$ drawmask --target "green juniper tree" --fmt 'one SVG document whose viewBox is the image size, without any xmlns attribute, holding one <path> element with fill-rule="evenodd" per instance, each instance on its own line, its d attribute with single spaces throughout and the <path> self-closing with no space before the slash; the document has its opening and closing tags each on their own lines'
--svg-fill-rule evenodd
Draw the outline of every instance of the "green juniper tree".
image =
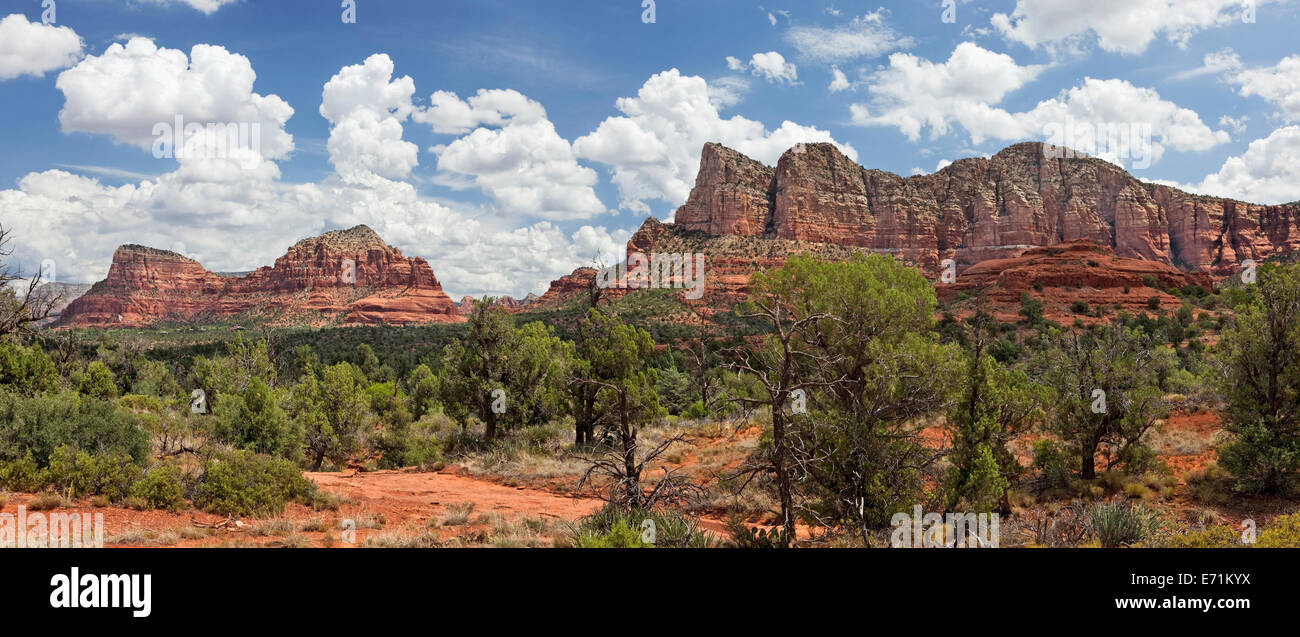
<svg viewBox="0 0 1300 637">
<path fill-rule="evenodd" d="M 1097 453 L 1105 453 L 1108 468 L 1124 465 L 1136 469 L 1143 468 L 1152 455 L 1141 439 L 1168 410 L 1158 381 L 1167 371 L 1168 357 L 1157 355 L 1151 339 L 1135 330 L 1115 324 L 1108 327 L 1096 327 L 1064 332 L 1052 328 L 1046 336 L 1046 349 L 1037 356 L 1033 364 L 1038 380 L 1051 388 L 1055 418 L 1049 419 L 1047 430 L 1061 439 L 1078 463 L 1080 477 L 1089 480 L 1096 478 Z"/>
<path fill-rule="evenodd" d="M 981 310 L 970 321 L 970 350 L 966 356 L 966 372 L 962 379 L 959 396 L 948 413 L 947 425 L 952 442 L 951 465 L 944 487 L 947 506 L 952 510 L 964 502 L 975 511 L 1010 513 L 1008 489 L 1022 469 L 1007 445 L 1012 439 L 1023 433 L 1037 421 L 1047 400 L 1046 388 L 1031 382 L 1022 371 L 1004 366 L 986 352 L 997 336 L 996 322 L 990 314 Z"/>
<path fill-rule="evenodd" d="M 1233 434 L 1232 440 L 1219 451 L 1220 464 L 1235 476 L 1237 490 L 1250 493 L 1291 494 L 1300 486 L 1300 266 L 1277 267 L 1267 263 L 1258 271 L 1258 283 L 1251 287 L 1248 299 L 1238 310 L 1236 318 L 1223 334 L 1218 361 L 1221 371 L 1221 391 L 1227 402 L 1227 430 Z"/>
<path fill-rule="evenodd" d="M 537 321 L 517 328 L 511 315 L 488 299 L 476 304 L 468 322 L 468 334 L 466 338 L 451 345 L 444 351 L 439 387 L 439 395 L 450 416 L 466 427 L 471 416 L 485 423 L 485 440 L 493 441 L 501 430 L 542 423 L 560 413 L 564 381 L 572 355 L 572 345 L 556 337 L 553 329 Z"/>
<path fill-rule="evenodd" d="M 664 412 L 655 389 L 659 371 L 646 363 L 655 353 L 654 343 L 648 332 L 591 308 L 582 326 L 585 334 L 579 356 L 585 363 L 585 375 L 575 381 L 594 390 L 594 411 L 601 415 L 595 420 L 610 432 L 614 440 L 614 451 L 606 457 L 597 458 L 582 479 L 584 484 L 592 475 L 602 475 L 612 481 L 609 501 L 623 508 L 638 509 L 649 508 L 661 500 L 672 500 L 680 486 L 670 474 L 648 494 L 643 491 L 642 482 L 646 464 L 667 449 L 668 442 L 644 453 L 640 447 L 640 430 L 663 416 Z"/>
</svg>

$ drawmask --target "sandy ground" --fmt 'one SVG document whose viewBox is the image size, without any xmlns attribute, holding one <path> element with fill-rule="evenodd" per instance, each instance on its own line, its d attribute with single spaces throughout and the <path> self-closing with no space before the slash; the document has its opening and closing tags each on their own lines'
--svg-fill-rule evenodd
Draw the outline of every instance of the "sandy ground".
<svg viewBox="0 0 1300 637">
<path fill-rule="evenodd" d="M 550 522 L 531 542 L 545 546 L 565 524 L 599 509 L 603 502 L 592 498 L 574 497 L 523 487 L 509 487 L 487 480 L 460 475 L 454 467 L 440 472 L 305 473 L 324 490 L 344 497 L 338 511 L 319 511 L 291 502 L 282 515 L 263 520 L 249 518 L 231 519 L 194 510 L 177 513 L 133 510 L 119 507 L 94 507 L 88 499 L 46 513 L 102 514 L 106 547 L 186 547 L 285 546 L 285 535 L 296 534 L 298 546 L 330 546 L 342 548 L 365 545 L 368 538 L 383 534 L 412 537 L 425 536 L 441 542 L 462 537 L 452 545 L 470 546 L 491 541 L 494 529 L 525 518 Z M 1 512 L 12 514 L 35 497 L 31 494 L 12 493 Z M 462 524 L 433 523 L 453 515 L 461 510 Z M 344 533 L 346 528 L 356 529 L 354 538 Z"/>
<path fill-rule="evenodd" d="M 602 502 L 593 498 L 572 497 L 524 487 L 509 487 L 488 480 L 461 475 L 455 468 L 435 473 L 423 473 L 396 471 L 381 471 L 365 473 L 307 473 L 303 474 L 325 490 L 343 495 L 350 504 L 363 510 L 384 515 L 389 524 L 396 522 L 424 521 L 445 511 L 448 505 L 472 502 L 476 513 L 494 511 L 509 517 L 527 516 L 551 518 L 561 520 L 575 520 L 600 508 Z"/>
</svg>

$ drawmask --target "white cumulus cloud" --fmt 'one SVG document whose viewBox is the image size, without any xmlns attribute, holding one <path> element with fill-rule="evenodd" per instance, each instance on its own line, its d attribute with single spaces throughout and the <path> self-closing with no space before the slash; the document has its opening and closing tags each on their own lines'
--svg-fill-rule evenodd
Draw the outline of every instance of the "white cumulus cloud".
<svg viewBox="0 0 1300 637">
<path fill-rule="evenodd" d="M 478 94 L 462 101 L 454 93 L 440 92 L 432 95 L 430 108 L 416 115 L 416 120 L 430 125 L 437 133 L 460 133 L 475 127 L 471 132 L 437 149 L 439 170 L 469 177 L 505 212 L 531 215 L 550 220 L 586 219 L 608 212 L 593 190 L 599 178 L 595 171 L 579 164 L 570 143 L 559 135 L 542 105 L 513 90 L 480 90 Z"/>
<path fill-rule="evenodd" d="M 1063 2 L 1059 0 L 1018 0 L 1011 14 L 997 13 L 992 16 L 992 25 L 1006 40 L 1032 47 L 1077 49 L 1094 38 L 1102 50 L 1124 54 L 1139 54 L 1145 51 L 1156 38 L 1163 35 L 1169 42 L 1185 48 L 1196 33 L 1207 29 L 1267 18 L 1258 14 L 1268 9 L 1265 5 L 1279 3 L 1287 0 L 1151 0 L 1090 0 L 1086 2 Z"/>
<path fill-rule="evenodd" d="M 869 81 L 870 102 L 851 106 L 852 121 L 863 126 L 893 126 L 914 142 L 927 128 L 931 139 L 942 137 L 961 127 L 976 145 L 990 139 L 1002 141 L 1037 140 L 1059 143 L 1051 138 L 1066 128 L 1072 130 L 1065 143 L 1082 151 L 1091 148 L 1084 140 L 1068 143 L 1074 132 L 1087 125 L 1100 132 L 1119 125 L 1130 131 L 1149 131 L 1149 140 L 1139 140 L 1146 147 L 1127 150 L 1131 159 L 1136 152 L 1153 162 L 1158 161 L 1168 147 L 1181 151 L 1202 151 L 1231 140 L 1227 131 L 1211 129 L 1195 112 L 1164 99 L 1153 89 L 1135 86 L 1125 80 L 1085 78 L 1082 83 L 1036 105 L 1032 110 L 1013 113 L 998 106 L 1005 97 L 1035 79 L 1043 67 L 1019 65 L 1011 58 L 968 42 L 958 45 L 947 62 L 936 63 L 905 53 L 892 54 L 889 66 L 875 73 Z M 1098 148 L 1098 154 L 1119 164 L 1124 158 Z"/>
<path fill-rule="evenodd" d="M 143 1 L 162 5 L 181 4 L 186 5 L 207 15 L 214 13 L 222 7 L 228 5 L 233 4 L 239 0 L 141 0 Z"/>
<path fill-rule="evenodd" d="M 832 81 L 827 89 L 832 93 L 842 92 L 851 88 L 851 84 L 844 72 L 837 67 L 832 67 Z"/>
<path fill-rule="evenodd" d="M 770 132 L 762 123 L 739 116 L 723 118 L 712 100 L 708 84 L 703 78 L 682 75 L 676 68 L 656 74 L 648 79 L 634 97 L 622 97 L 615 103 L 622 115 L 607 118 L 591 133 L 576 140 L 573 145 L 578 156 L 608 165 L 621 196 L 621 206 L 641 214 L 650 214 L 650 201 L 658 200 L 676 208 L 688 197 L 698 169 L 700 151 L 706 142 L 719 142 L 768 164 L 774 164 L 783 152 L 799 143 L 826 142 L 836 143 L 848 156 L 856 159 L 857 153 L 850 145 L 837 143 L 827 131 L 786 121 Z"/>
<path fill-rule="evenodd" d="M 295 110 L 276 94 L 263 96 L 253 91 L 256 74 L 247 58 L 216 45 L 196 44 L 187 56 L 184 51 L 160 47 L 147 38 L 134 38 L 125 44 L 113 43 L 99 56 L 91 55 L 59 75 L 55 86 L 64 94 L 65 104 L 58 115 L 63 131 L 108 135 L 116 142 L 151 150 L 159 138 L 161 126 L 175 127 L 178 116 L 185 126 L 215 124 L 242 124 L 251 133 L 255 124 L 260 135 L 249 143 L 265 159 L 285 159 L 294 149 L 293 137 L 283 129 Z"/>
<path fill-rule="evenodd" d="M 1184 186 L 1188 190 L 1214 196 L 1231 198 L 1253 203 L 1276 204 L 1300 201 L 1300 126 L 1292 125 L 1275 130 L 1267 137 L 1253 141 L 1242 155 L 1229 157 L 1217 172 L 1207 176 L 1200 184 Z"/>
<path fill-rule="evenodd" d="M 407 75 L 393 80 L 394 64 L 387 54 L 375 54 L 367 58 L 363 64 L 344 67 L 325 84 L 319 111 L 332 125 L 327 147 L 332 163 L 341 177 L 353 181 L 368 179 L 372 175 L 390 178 L 406 177 L 418 164 L 418 145 L 403 140 L 403 123 L 414 111 L 412 97 L 415 91 L 414 81 Z"/>
<path fill-rule="evenodd" d="M 385 177 L 384 152 L 350 146 L 331 154 L 340 161 L 340 174 L 315 183 L 284 183 L 272 162 L 258 156 L 250 169 L 238 163 L 198 164 L 180 160 L 177 170 L 121 186 L 106 185 L 98 180 L 61 170 L 31 173 L 20 179 L 16 188 L 0 190 L 5 228 L 15 231 L 15 263 L 29 271 L 45 259 L 54 259 L 60 281 L 89 283 L 105 276 L 116 247 L 129 243 L 179 250 L 214 271 L 240 271 L 270 264 L 298 239 L 364 223 L 407 254 L 427 257 L 449 294 L 522 295 L 543 292 L 548 282 L 595 258 L 620 254 L 630 232 L 586 225 L 569 232 L 544 219 L 523 225 L 475 206 L 436 200 L 421 195 L 412 184 Z M 109 85 L 127 108 L 119 113 L 87 112 L 81 97 L 69 97 L 71 119 L 88 131 L 146 147 L 147 139 L 138 127 L 152 118 L 140 114 L 179 103 L 188 106 L 170 87 L 178 82 L 212 97 L 205 73 L 188 67 L 184 54 L 153 48 L 148 41 L 139 41 L 100 57 L 67 78 L 68 91 Z M 352 136 L 348 128 L 399 124 L 399 130 L 378 132 L 379 147 L 401 144 L 400 121 L 414 111 L 405 79 L 391 80 L 391 66 L 380 57 L 340 71 L 323 92 L 322 114 L 331 122 L 331 139 Z M 190 58 L 201 68 L 214 59 L 226 61 L 234 83 L 251 89 L 251 72 L 244 58 L 201 44 Z M 235 100 L 237 112 L 258 102 Z M 117 80 L 99 85 L 99 71 Z M 358 169 L 348 180 L 348 166 Z"/>
<path fill-rule="evenodd" d="M 796 83 L 799 79 L 796 65 L 785 60 L 784 56 L 776 51 L 757 53 L 752 56 L 750 64 L 751 71 L 754 75 L 773 83 Z"/>
<path fill-rule="evenodd" d="M 81 39 L 73 29 L 65 26 L 56 26 L 30 22 L 21 14 L 12 14 L 0 19 L 0 81 L 16 78 L 22 75 L 42 76 L 46 73 L 69 66 L 82 57 L 83 46 Z"/>
</svg>

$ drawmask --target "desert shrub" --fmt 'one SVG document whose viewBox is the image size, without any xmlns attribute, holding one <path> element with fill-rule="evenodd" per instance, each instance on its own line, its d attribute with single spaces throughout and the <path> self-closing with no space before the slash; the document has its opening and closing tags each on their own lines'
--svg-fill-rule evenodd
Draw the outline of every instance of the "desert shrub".
<svg viewBox="0 0 1300 637">
<path fill-rule="evenodd" d="M 1129 483 L 1129 478 L 1127 474 L 1121 471 L 1113 470 L 1103 471 L 1099 476 L 1099 479 L 1108 494 L 1112 494 L 1124 491 Z"/>
<path fill-rule="evenodd" d="M 682 414 L 684 418 L 691 419 L 702 419 L 708 417 L 708 410 L 702 400 L 695 400 Z"/>
<path fill-rule="evenodd" d="M 1300 512 L 1295 514 L 1285 515 L 1275 518 L 1271 524 L 1260 533 L 1256 546 L 1263 548 L 1300 548 Z"/>
<path fill-rule="evenodd" d="M 1191 498 L 1198 502 L 1209 505 L 1223 505 L 1229 502 L 1232 489 L 1232 479 L 1229 473 L 1214 463 L 1210 463 L 1203 470 L 1195 471 L 1187 475 L 1186 481 Z"/>
<path fill-rule="evenodd" d="M 1156 518 L 1152 513 L 1140 505 L 1131 505 L 1125 502 L 1109 502 L 1096 505 L 1089 509 L 1088 514 L 1093 531 L 1104 548 L 1114 548 L 1133 545 L 1151 536 L 1156 530 Z"/>
<path fill-rule="evenodd" d="M 54 391 L 58 388 L 59 376 L 56 366 L 37 344 L 26 348 L 8 338 L 0 340 L 0 385 L 10 387 L 24 396 L 33 396 L 43 392 Z"/>
<path fill-rule="evenodd" d="M 36 496 L 32 500 L 27 503 L 26 508 L 32 511 L 43 511 L 55 509 L 66 505 L 67 503 L 64 497 L 60 494 L 52 492 L 46 492 Z"/>
<path fill-rule="evenodd" d="M 44 467 L 57 447 L 64 445 L 94 453 L 129 455 L 136 462 L 143 461 L 149 452 L 148 436 L 131 413 L 114 402 L 69 393 L 49 394 L 28 398 L 0 391 L 0 461 L 15 460 L 31 454 L 38 466 Z"/>
<path fill-rule="evenodd" d="M 1089 311 L 1089 305 L 1086 301 L 1077 300 L 1071 303 L 1070 309 L 1072 313 L 1079 314 L 1087 314 Z"/>
<path fill-rule="evenodd" d="M 643 548 L 656 547 L 679 548 L 707 548 L 711 543 L 709 536 L 699 529 L 694 520 L 678 512 L 665 509 L 657 509 L 650 511 L 620 509 L 610 504 L 600 510 L 579 520 L 570 533 L 572 545 L 581 548 Z M 646 531 L 649 527 L 653 529 L 653 542 L 649 542 L 650 536 Z M 652 527 L 646 524 L 647 519 L 653 523 Z"/>
<path fill-rule="evenodd" d="M 75 450 L 67 446 L 57 447 L 50 459 L 50 463 L 46 470 L 48 483 L 55 488 L 68 493 L 73 497 L 96 495 L 104 496 L 115 502 L 125 499 L 132 484 L 140 478 L 141 470 L 127 455 L 103 453 L 92 454 L 82 450 Z"/>
<path fill-rule="evenodd" d="M 577 537 L 576 544 L 578 548 L 650 548 L 654 545 L 641 542 L 641 531 L 631 528 L 626 518 L 619 518 L 612 527 L 601 534 L 591 533 L 585 533 Z"/>
<path fill-rule="evenodd" d="M 107 400 L 116 399 L 120 393 L 113 374 L 107 365 L 99 360 L 91 362 L 81 376 L 78 388 L 79 393 L 96 398 Z"/>
<path fill-rule="evenodd" d="M 1023 357 L 1026 351 L 1023 346 L 1007 338 L 1001 338 L 989 345 L 988 350 L 989 355 L 1002 364 L 1007 365 L 1019 360 Z"/>
<path fill-rule="evenodd" d="M 302 476 L 295 464 L 285 459 L 256 454 L 243 450 L 212 458 L 204 463 L 203 470 L 195 486 L 193 499 L 196 506 L 213 513 L 234 516 L 246 515 L 263 516 L 282 513 L 289 500 L 309 502 L 315 486 Z"/>
<path fill-rule="evenodd" d="M 1034 443 L 1033 451 L 1034 455 L 1033 465 L 1041 474 L 1045 488 L 1065 488 L 1069 483 L 1070 475 L 1065 454 L 1054 441 L 1046 439 L 1040 439 Z"/>
<path fill-rule="evenodd" d="M 132 485 L 129 490 L 129 496 L 143 502 L 147 508 L 169 510 L 175 512 L 185 509 L 187 505 L 184 495 L 184 490 L 180 471 L 176 467 L 166 464 L 160 464 L 151 469 L 139 480 Z"/>
<path fill-rule="evenodd" d="M 159 398 L 151 395 L 131 394 L 127 394 L 118 399 L 118 404 L 134 412 L 156 413 L 161 413 L 164 409 L 164 402 Z"/>
<path fill-rule="evenodd" d="M 218 439 L 242 449 L 294 459 L 300 457 L 303 434 L 299 424 L 291 419 L 280 406 L 276 393 L 259 378 L 253 378 L 242 393 L 223 395 L 214 410 L 216 421 L 213 431 Z"/>
<path fill-rule="evenodd" d="M 0 461 L 0 488 L 23 492 L 36 492 L 48 485 L 45 473 L 39 467 L 29 451 L 25 456 L 8 462 Z"/>
<path fill-rule="evenodd" d="M 314 511 L 322 511 L 324 510 L 335 511 L 339 510 L 343 502 L 343 497 L 335 493 L 318 489 L 313 489 L 311 494 L 308 498 L 308 504 Z"/>
<path fill-rule="evenodd" d="M 766 529 L 748 527 L 740 516 L 732 516 L 728 521 L 726 528 L 728 539 L 727 545 L 736 548 L 756 548 L 760 549 L 771 548 L 787 548 L 789 543 L 780 527 L 774 527 Z"/>
<path fill-rule="evenodd" d="M 392 469 L 406 467 L 415 467 L 427 469 L 437 466 L 443 459 L 444 447 L 437 433 L 446 417 L 440 412 L 428 412 L 418 421 L 407 424 L 393 423 L 385 424 L 376 439 L 375 446 L 381 454 L 379 466 L 384 469 Z M 534 428 L 529 428 L 527 434 Z"/>
<path fill-rule="evenodd" d="M 1238 546 L 1238 536 L 1231 528 L 1219 525 L 1210 527 L 1200 531 L 1177 534 L 1168 539 L 1168 548 L 1222 548 Z"/>
</svg>

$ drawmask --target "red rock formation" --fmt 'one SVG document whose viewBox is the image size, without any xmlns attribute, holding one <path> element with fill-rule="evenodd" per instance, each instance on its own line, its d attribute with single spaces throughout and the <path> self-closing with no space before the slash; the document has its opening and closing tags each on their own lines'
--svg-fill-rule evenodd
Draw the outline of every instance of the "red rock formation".
<svg viewBox="0 0 1300 637">
<path fill-rule="evenodd" d="M 981 293 L 1003 315 L 1016 316 L 1023 293 L 1027 292 L 1044 302 L 1049 315 L 1056 319 L 1073 318 L 1065 310 L 1077 301 L 1088 303 L 1090 307 L 1103 307 L 1115 310 L 1116 305 L 1132 314 L 1149 311 L 1148 300 L 1156 296 L 1167 309 L 1177 308 L 1182 301 L 1166 293 L 1168 289 L 1198 285 L 1207 290 L 1213 289 L 1213 278 L 1206 272 L 1184 272 L 1170 265 L 1148 260 L 1118 257 L 1113 250 L 1087 238 L 1048 247 L 1030 249 L 1015 257 L 984 261 L 961 272 L 953 283 L 934 282 L 939 300 L 946 302 L 963 293 Z"/>
<path fill-rule="evenodd" d="M 515 313 L 520 311 L 533 302 L 530 298 L 535 300 L 536 296 L 531 294 L 523 301 L 519 301 L 509 296 L 496 297 L 493 303 L 493 307 L 499 307 L 510 313 Z M 470 296 L 464 296 L 457 305 L 457 310 L 459 315 L 467 317 L 472 314 L 474 306 L 481 299 L 476 299 Z"/>
<path fill-rule="evenodd" d="M 298 242 L 272 265 L 238 277 L 222 276 L 206 270 L 199 263 L 175 253 L 136 245 L 121 246 L 116 252 L 108 276 L 63 310 L 59 324 L 80 326 L 99 325 L 142 326 L 162 320 L 197 321 L 226 317 L 249 312 L 262 313 L 271 321 L 297 322 L 337 321 L 366 324 L 396 324 L 462 321 L 453 302 L 445 294 L 425 259 L 405 257 L 364 225 L 344 231 L 336 231 Z"/>
<path fill-rule="evenodd" d="M 589 267 L 583 267 L 577 269 L 572 273 L 551 282 L 548 289 L 533 305 L 537 307 L 552 308 L 558 306 L 579 295 L 586 294 L 595 281 L 597 270 Z"/>
<path fill-rule="evenodd" d="M 952 258 L 961 266 L 1017 255 L 1025 249 L 1087 238 L 1114 249 L 1119 256 L 1155 261 L 1193 270 L 1209 270 L 1222 275 L 1235 270 L 1241 262 L 1300 250 L 1300 205 L 1264 206 L 1189 194 L 1166 186 L 1142 183 L 1115 165 L 1093 158 L 1060 158 L 1042 143 L 1013 145 L 989 159 L 962 159 L 933 174 L 906 178 L 856 165 L 831 144 L 803 144 L 784 153 L 774 172 L 729 149 L 709 143 L 704 149 L 696 185 L 687 203 L 677 211 L 676 223 L 684 228 L 716 234 L 769 237 L 854 246 L 901 256 L 934 273 L 943 259 Z"/>
<path fill-rule="evenodd" d="M 715 143 L 709 143 L 704 146 L 696 184 L 687 202 L 677 211 L 676 222 L 690 229 L 696 229 L 715 234 L 733 234 L 751 236 L 764 234 L 771 219 L 772 191 L 774 170 L 735 151 Z"/>
</svg>

